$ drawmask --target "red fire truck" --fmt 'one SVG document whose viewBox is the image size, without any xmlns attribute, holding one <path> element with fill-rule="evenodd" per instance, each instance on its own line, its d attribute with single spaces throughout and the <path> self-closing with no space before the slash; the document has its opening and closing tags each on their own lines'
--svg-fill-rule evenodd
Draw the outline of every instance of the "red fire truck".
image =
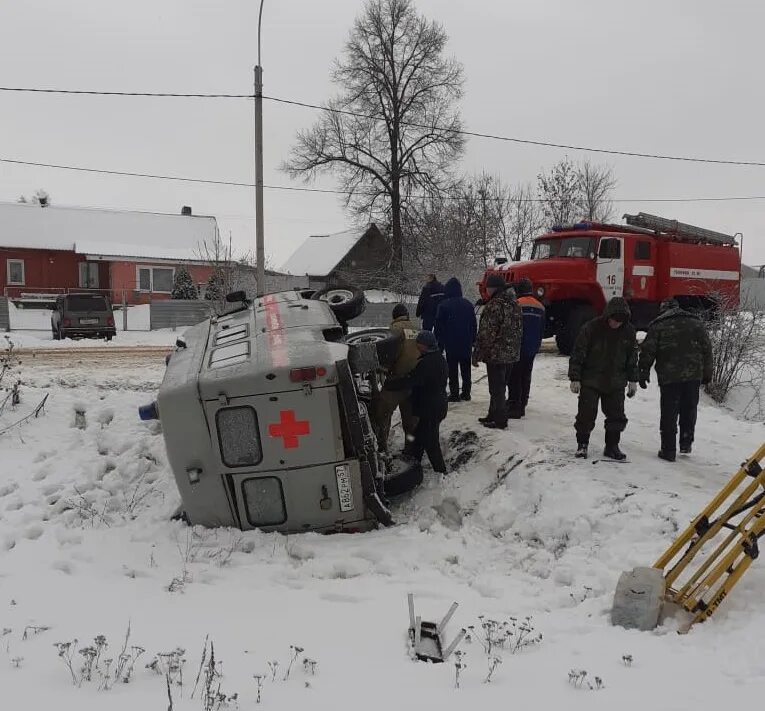
<svg viewBox="0 0 765 711">
<path fill-rule="evenodd" d="M 740 283 L 740 256 L 735 237 L 640 212 L 636 215 L 625 215 L 626 226 L 583 222 L 567 227 L 558 227 L 535 239 L 530 261 L 500 263 L 487 270 L 479 287 L 482 297 L 486 298 L 485 283 L 489 274 L 498 273 L 511 284 L 525 277 L 531 279 L 535 294 L 544 304 L 547 310 L 546 337 L 555 336 L 560 353 L 570 354 L 576 336 L 582 324 L 600 314 L 609 298 L 622 295 L 630 302 L 636 328 L 644 330 L 657 314 L 661 300 L 676 297 L 683 307 L 695 310 L 713 310 L 721 304 L 738 304 Z"/>
</svg>

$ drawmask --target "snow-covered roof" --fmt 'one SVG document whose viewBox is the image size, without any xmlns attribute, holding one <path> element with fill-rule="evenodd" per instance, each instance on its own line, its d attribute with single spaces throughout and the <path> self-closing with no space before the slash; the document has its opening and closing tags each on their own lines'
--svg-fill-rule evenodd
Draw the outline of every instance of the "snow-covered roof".
<svg viewBox="0 0 765 711">
<path fill-rule="evenodd" d="M 35 249 L 71 250 L 81 254 L 163 259 L 198 260 L 202 241 L 212 242 L 217 234 L 217 224 L 214 217 L 109 210 L 89 208 L 53 206 L 42 208 L 37 205 L 17 203 L 0 203 L 0 247 L 11 247 Z"/>
<path fill-rule="evenodd" d="M 368 228 L 354 229 L 327 235 L 315 235 L 308 237 L 292 255 L 280 270 L 288 274 L 301 276 L 308 275 L 322 277 L 329 275 L 332 271 L 367 232 Z"/>
</svg>

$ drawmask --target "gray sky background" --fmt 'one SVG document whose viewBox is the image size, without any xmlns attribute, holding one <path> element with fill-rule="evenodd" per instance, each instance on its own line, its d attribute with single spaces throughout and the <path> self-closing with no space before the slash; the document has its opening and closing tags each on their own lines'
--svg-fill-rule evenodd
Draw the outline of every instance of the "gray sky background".
<svg viewBox="0 0 765 711">
<path fill-rule="evenodd" d="M 524 138 L 645 152 L 763 161 L 763 42 L 765 4 L 746 0 L 627 0 L 417 0 L 418 10 L 443 23 L 451 39 L 450 50 L 464 65 L 466 80 L 463 114 L 467 129 Z M 256 53 L 257 0 L 16 0 L 0 0 L 0 85 L 138 91 L 250 93 Z M 0 157 L 122 170 L 246 181 L 254 179 L 252 102 L 225 100 L 81 97 L 0 93 Z M 609 163 L 618 178 L 618 212 L 643 210 L 725 232 L 744 232 L 744 262 L 765 263 L 765 201 L 654 204 L 646 198 L 765 196 L 765 167 L 715 166 L 569 152 L 569 156 Z M 92 175 L 0 164 L 0 200 L 11 200 L 44 186 L 57 204 L 175 212 L 188 203 L 198 213 L 217 215 L 224 236 L 231 231 L 236 252 L 254 250 L 254 196 L 251 189 Z M 331 94 L 328 72 L 362 4 L 357 0 L 264 0 L 263 51 L 265 94 L 319 104 Z M 266 191 L 266 251 L 278 267 L 307 235 L 343 230 L 347 221 L 337 196 Z M 560 150 L 469 139 L 463 167 L 468 171 L 488 170 L 509 183 L 530 180 L 565 154 Z M 313 123 L 315 111 L 265 103 L 265 183 L 291 184 L 277 168 L 291 146 L 296 131 Z M 315 185 L 332 189 L 331 177 Z"/>
</svg>

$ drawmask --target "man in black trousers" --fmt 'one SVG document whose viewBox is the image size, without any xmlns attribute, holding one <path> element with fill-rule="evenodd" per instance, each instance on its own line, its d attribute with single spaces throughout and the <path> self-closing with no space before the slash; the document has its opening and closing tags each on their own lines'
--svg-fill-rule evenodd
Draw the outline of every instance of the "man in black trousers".
<svg viewBox="0 0 765 711">
<path fill-rule="evenodd" d="M 434 470 L 442 474 L 446 474 L 446 466 L 440 444 L 440 423 L 445 419 L 448 409 L 446 390 L 448 371 L 447 363 L 441 353 L 433 332 L 423 330 L 417 335 L 416 342 L 421 355 L 415 368 L 410 374 L 399 378 L 390 378 L 385 382 L 384 389 L 396 390 L 410 389 L 413 413 L 418 419 L 412 442 L 405 447 L 404 456 L 419 463 L 426 452 Z"/>
</svg>

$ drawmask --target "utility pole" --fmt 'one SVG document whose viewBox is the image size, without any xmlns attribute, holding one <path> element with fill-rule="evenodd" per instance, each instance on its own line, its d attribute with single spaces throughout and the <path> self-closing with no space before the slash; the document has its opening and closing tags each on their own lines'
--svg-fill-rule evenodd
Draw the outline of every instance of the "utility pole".
<svg viewBox="0 0 765 711">
<path fill-rule="evenodd" d="M 258 62 L 254 69 L 254 96 L 255 118 L 255 170 L 256 214 L 256 265 L 257 295 L 262 296 L 265 292 L 265 260 L 264 237 L 263 186 L 263 122 L 262 113 L 263 85 L 261 59 L 261 24 L 263 5 L 263 0 L 261 0 L 258 21 Z"/>
</svg>

